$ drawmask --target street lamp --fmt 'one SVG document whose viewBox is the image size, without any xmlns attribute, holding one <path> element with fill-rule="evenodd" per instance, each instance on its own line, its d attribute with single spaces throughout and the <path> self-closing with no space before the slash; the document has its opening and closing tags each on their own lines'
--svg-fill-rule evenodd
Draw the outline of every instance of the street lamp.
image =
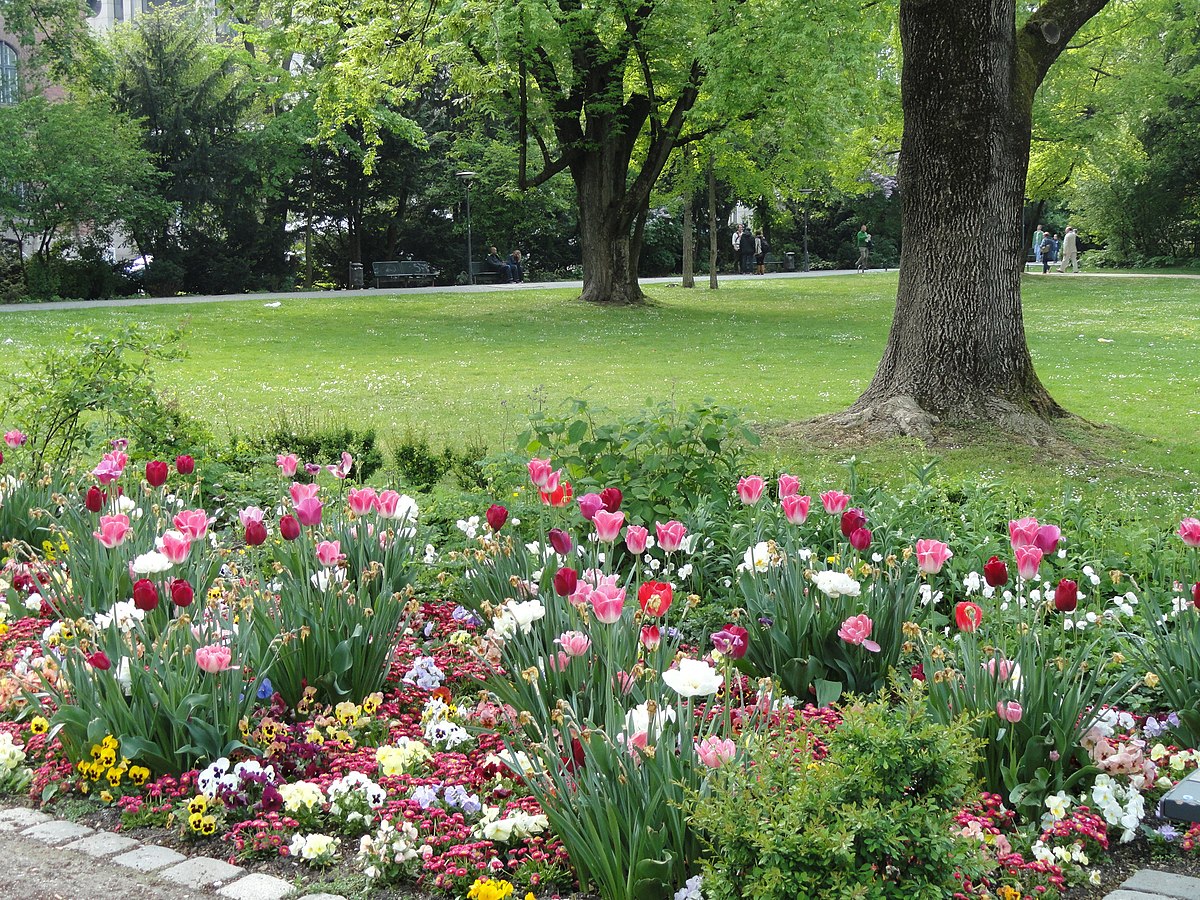
<svg viewBox="0 0 1200 900">
<path fill-rule="evenodd" d="M 810 218 L 809 195 L 815 192 L 815 189 L 802 189 L 798 192 L 804 195 L 803 253 L 802 264 L 802 272 L 806 272 L 810 271 L 809 241 L 809 222 Z"/>
<path fill-rule="evenodd" d="M 473 254 L 470 203 L 470 187 L 471 181 L 478 173 L 471 171 L 459 171 L 454 174 L 464 180 L 466 191 L 467 246 L 467 275 L 469 284 L 474 284 L 474 278 L 472 271 Z"/>
</svg>

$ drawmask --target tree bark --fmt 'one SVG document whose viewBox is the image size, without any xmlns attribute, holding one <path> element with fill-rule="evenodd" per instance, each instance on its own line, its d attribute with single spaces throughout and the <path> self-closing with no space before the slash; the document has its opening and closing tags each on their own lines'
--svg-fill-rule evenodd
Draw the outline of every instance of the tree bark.
<svg viewBox="0 0 1200 900">
<path fill-rule="evenodd" d="M 708 157 L 707 187 L 708 228 L 709 232 L 709 290 L 717 290 L 719 286 L 717 271 L 718 257 L 717 211 L 715 167 L 711 150 Z"/>
<path fill-rule="evenodd" d="M 692 200 L 691 195 L 684 195 L 683 200 L 683 211 L 682 238 L 683 242 L 682 253 L 682 287 L 687 288 L 695 288 L 694 270 L 695 260 L 695 242 Z"/>
<path fill-rule="evenodd" d="M 903 244 L 895 315 L 884 354 L 871 383 L 840 423 L 863 426 L 877 433 L 913 434 L 929 439 L 938 420 L 986 420 L 1014 429 L 1066 414 L 1039 382 L 1026 344 L 1020 290 L 1023 261 L 1022 211 L 1029 158 L 1033 93 L 1070 38 L 1107 0 L 1048 0 L 1017 34 L 1014 0 L 901 0 L 900 23 L 904 57 L 901 92 L 905 123 L 899 165 Z"/>
</svg>

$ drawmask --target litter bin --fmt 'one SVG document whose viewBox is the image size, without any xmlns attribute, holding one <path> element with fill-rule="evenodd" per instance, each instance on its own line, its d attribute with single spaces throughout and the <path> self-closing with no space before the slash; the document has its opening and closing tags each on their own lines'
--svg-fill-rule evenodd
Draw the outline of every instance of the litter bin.
<svg viewBox="0 0 1200 900">
<path fill-rule="evenodd" d="M 362 263 L 355 263 L 353 262 L 349 264 L 349 288 L 354 289 L 360 289 L 364 287 L 364 268 Z"/>
<path fill-rule="evenodd" d="M 793 252 L 786 252 L 784 255 L 784 263 L 783 265 L 784 271 L 793 272 L 796 270 L 796 263 L 795 258 L 796 254 Z"/>
</svg>

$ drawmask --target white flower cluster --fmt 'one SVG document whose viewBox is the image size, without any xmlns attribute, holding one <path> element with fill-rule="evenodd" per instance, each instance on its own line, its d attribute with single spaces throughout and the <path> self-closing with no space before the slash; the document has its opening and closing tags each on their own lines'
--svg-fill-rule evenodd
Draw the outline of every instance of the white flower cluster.
<svg viewBox="0 0 1200 900">
<path fill-rule="evenodd" d="M 503 605 L 500 611 L 493 619 L 493 629 L 497 635 L 505 639 L 510 639 L 519 631 L 523 634 L 529 634 L 532 629 L 532 623 L 544 617 L 545 613 L 545 608 L 539 600 L 533 599 L 526 601 L 520 601 L 510 600 Z"/>
<path fill-rule="evenodd" d="M 861 592 L 861 584 L 843 572 L 832 570 L 813 572 L 811 579 L 818 589 L 832 599 L 843 596 L 858 597 Z"/>
<path fill-rule="evenodd" d="M 414 874 L 420 859 L 432 852 L 428 844 L 419 845 L 419 833 L 411 823 L 402 820 L 398 827 L 385 819 L 374 835 L 365 835 L 361 838 L 358 853 L 358 862 L 364 866 L 364 874 L 372 881 L 383 879 L 392 880 L 398 876 Z"/>
<path fill-rule="evenodd" d="M 473 540 L 477 536 L 480 524 L 480 518 L 477 514 L 465 519 L 458 519 L 455 526 L 469 539 Z"/>
<path fill-rule="evenodd" d="M 435 697 L 427 701 L 422 713 L 425 740 L 437 748 L 448 751 L 471 742 L 472 738 L 469 732 L 454 720 L 455 708 L 448 705 L 440 698 Z"/>
<path fill-rule="evenodd" d="M 240 762 L 230 768 L 230 761 L 225 757 L 221 757 L 209 765 L 197 776 L 197 789 L 212 801 L 220 791 L 233 792 L 242 789 L 242 775 L 266 776 L 254 779 L 260 783 L 274 782 L 276 776 L 273 766 L 263 766 L 255 760 Z"/>
<path fill-rule="evenodd" d="M 329 811 L 330 815 L 350 826 L 368 825 L 374 821 L 375 817 L 374 811 L 382 807 L 386 799 L 386 791 L 361 772 L 352 771 L 330 784 L 327 791 L 330 804 Z"/>
<path fill-rule="evenodd" d="M 127 633 L 135 627 L 136 623 L 144 619 L 145 615 L 144 611 L 136 607 L 132 600 L 115 602 L 108 613 L 97 613 L 94 617 L 94 622 L 98 629 L 106 629 L 115 621 L 122 633 Z"/>
<path fill-rule="evenodd" d="M 303 812 L 312 812 L 324 802 L 324 795 L 320 787 L 313 783 L 305 781 L 298 781 L 293 783 L 280 785 L 278 789 L 283 801 L 285 811 L 292 814 Z"/>
<path fill-rule="evenodd" d="M 484 759 L 483 766 L 488 767 L 504 767 L 516 774 L 526 777 L 533 775 L 536 769 L 528 754 L 522 751 L 505 751 L 502 755 L 490 754 Z"/>
<path fill-rule="evenodd" d="M 513 840 L 518 840 L 541 833 L 548 828 L 548 820 L 544 814 L 532 815 L 519 810 L 514 811 L 504 818 L 500 818 L 500 811 L 498 807 L 485 807 L 481 819 L 475 826 L 472 833 L 478 838 L 504 843 Z"/>
<path fill-rule="evenodd" d="M 376 760 L 383 775 L 390 776 L 409 773 L 418 765 L 430 759 L 430 752 L 422 742 L 401 736 L 394 745 L 385 745 L 376 749 Z"/>
<path fill-rule="evenodd" d="M 26 759 L 26 755 L 22 747 L 14 746 L 12 735 L 6 732 L 0 732 L 0 777 L 5 776 L 22 766 Z"/>
<path fill-rule="evenodd" d="M 337 838 L 321 834 L 313 834 L 305 835 L 296 833 L 289 847 L 289 855 L 301 859 L 314 865 L 329 865 L 336 859 L 339 843 Z"/>
<path fill-rule="evenodd" d="M 758 573 L 765 572 L 770 568 L 779 566 L 783 560 L 777 551 L 773 551 L 772 545 L 765 541 L 760 541 L 746 551 L 743 556 L 743 561 L 737 567 L 738 572 L 752 571 Z"/>
<path fill-rule="evenodd" d="M 1085 867 L 1090 864 L 1089 858 L 1083 848 L 1082 842 L 1074 842 L 1070 847 L 1057 846 L 1049 847 L 1039 839 L 1032 847 L 1032 855 L 1039 861 L 1050 863 L 1062 867 L 1072 864 Z"/>
<path fill-rule="evenodd" d="M 1131 841 L 1136 834 L 1138 827 L 1145 815 L 1145 805 L 1143 796 L 1135 789 L 1123 786 L 1105 773 L 1097 776 L 1092 789 L 1092 797 L 1095 807 L 1109 825 L 1119 826 L 1123 829 L 1120 840 L 1124 843 Z"/>
<path fill-rule="evenodd" d="M 702 889 L 702 875 L 695 875 L 687 880 L 684 886 L 675 893 L 673 900 L 704 900 Z"/>
</svg>

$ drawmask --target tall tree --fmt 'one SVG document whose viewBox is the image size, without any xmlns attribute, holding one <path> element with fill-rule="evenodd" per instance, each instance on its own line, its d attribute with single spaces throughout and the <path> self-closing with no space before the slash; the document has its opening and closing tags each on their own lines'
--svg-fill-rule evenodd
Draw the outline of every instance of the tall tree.
<svg viewBox="0 0 1200 900">
<path fill-rule="evenodd" d="M 840 422 L 883 434 L 900 433 L 930 437 L 938 419 L 989 420 L 1019 430 L 1064 413 L 1037 378 L 1026 343 L 1020 289 L 1024 258 L 1021 218 L 1030 153 L 1031 117 L 1035 92 L 1074 34 L 1106 5 L 1107 0 L 1047 0 L 1018 27 L 1014 0 L 901 0 L 900 23 L 904 58 L 901 87 L 904 127 L 899 166 L 903 245 L 895 315 L 883 357 L 870 385 Z"/>
</svg>

